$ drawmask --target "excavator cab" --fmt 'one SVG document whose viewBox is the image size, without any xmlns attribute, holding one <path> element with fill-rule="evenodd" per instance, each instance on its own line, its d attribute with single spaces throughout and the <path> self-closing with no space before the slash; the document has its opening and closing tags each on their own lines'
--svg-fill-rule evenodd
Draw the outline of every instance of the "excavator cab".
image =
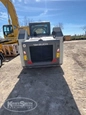
<svg viewBox="0 0 86 115">
<path fill-rule="evenodd" d="M 13 33 L 13 26 L 11 25 L 3 25 L 3 32 L 4 36 L 8 36 L 8 35 Z"/>
</svg>

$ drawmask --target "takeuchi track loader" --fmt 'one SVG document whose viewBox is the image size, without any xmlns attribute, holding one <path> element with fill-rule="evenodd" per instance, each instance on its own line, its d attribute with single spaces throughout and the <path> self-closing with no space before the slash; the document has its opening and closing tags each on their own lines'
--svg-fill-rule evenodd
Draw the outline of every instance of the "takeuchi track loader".
<svg viewBox="0 0 86 115">
<path fill-rule="evenodd" d="M 50 22 L 34 22 L 36 23 L 31 23 L 29 24 L 30 32 L 30 36 L 28 37 L 27 31 L 26 31 L 23 29 L 22 28 L 19 32 L 18 38 L 19 44 L 19 49 L 20 53 L 21 63 L 24 69 L 26 67 L 32 68 L 37 67 L 54 66 L 61 65 L 63 62 L 63 34 L 60 27 L 54 27 L 51 35 Z"/>
</svg>

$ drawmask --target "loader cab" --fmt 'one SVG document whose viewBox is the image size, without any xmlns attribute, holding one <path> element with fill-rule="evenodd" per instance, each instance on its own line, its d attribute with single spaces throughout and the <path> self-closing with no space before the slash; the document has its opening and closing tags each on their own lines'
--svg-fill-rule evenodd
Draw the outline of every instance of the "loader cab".
<svg viewBox="0 0 86 115">
<path fill-rule="evenodd" d="M 29 23 L 30 31 L 31 38 L 32 37 L 45 36 L 50 36 L 50 22 L 37 22 L 33 23 Z"/>
<path fill-rule="evenodd" d="M 11 25 L 3 25 L 3 32 L 4 36 L 8 36 L 9 34 L 13 33 L 13 26 Z"/>
</svg>

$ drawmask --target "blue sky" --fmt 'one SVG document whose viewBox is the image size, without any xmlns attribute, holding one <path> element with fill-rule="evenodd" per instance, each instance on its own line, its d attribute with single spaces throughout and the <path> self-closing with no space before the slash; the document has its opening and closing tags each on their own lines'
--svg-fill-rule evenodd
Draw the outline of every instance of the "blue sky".
<svg viewBox="0 0 86 115">
<path fill-rule="evenodd" d="M 84 34 L 84 30 L 83 32 L 82 27 L 86 25 L 86 1 L 84 0 L 66 0 L 68 1 L 64 0 L 12 0 L 15 7 L 16 11 L 19 21 L 19 22 L 21 26 L 26 24 L 26 22 L 33 21 L 40 21 L 38 20 L 45 21 L 50 21 L 51 23 L 52 28 L 54 26 L 59 24 L 57 23 L 62 23 L 64 28 L 63 31 L 63 33 L 64 35 L 69 34 L 73 35 L 76 34 Z M 7 11 L 5 7 L 4 7 L 2 3 L 0 3 L 0 36 L 3 36 L 2 30 L 2 26 L 5 24 L 8 24 L 8 20 Z"/>
</svg>

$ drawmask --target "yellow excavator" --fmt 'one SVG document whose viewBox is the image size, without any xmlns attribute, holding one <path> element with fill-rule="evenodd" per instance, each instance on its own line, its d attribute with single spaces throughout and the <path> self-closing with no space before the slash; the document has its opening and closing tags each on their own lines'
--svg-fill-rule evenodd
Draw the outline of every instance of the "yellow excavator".
<svg viewBox="0 0 86 115">
<path fill-rule="evenodd" d="M 4 40 L 2 41 L 0 41 L 0 67 L 1 67 L 3 59 L 4 56 L 9 56 L 14 56 L 18 54 L 18 35 L 19 29 L 23 29 L 27 30 L 28 34 L 29 35 L 30 35 L 29 26 L 24 26 L 20 27 L 18 20 L 18 19 L 15 8 L 11 0 L 0 0 L 1 3 L 2 1 L 2 4 L 6 7 L 8 14 L 8 23 L 10 24 L 4 25 L 3 26 L 3 30 Z M 3 57 L 3 53 L 4 55 Z"/>
<path fill-rule="evenodd" d="M 28 31 L 28 35 L 30 32 L 29 31 L 29 27 L 27 26 L 20 27 L 19 25 L 18 18 L 16 12 L 16 11 L 12 2 L 10 1 L 12 0 L 0 0 L 6 8 L 8 12 L 8 18 L 9 16 L 8 20 L 9 24 L 7 25 L 3 25 L 3 30 L 4 38 L 7 39 L 12 40 L 8 43 L 17 43 L 18 42 L 17 35 L 18 37 L 18 32 L 20 28 L 26 29 Z M 10 19 L 11 17 L 11 21 Z"/>
</svg>

